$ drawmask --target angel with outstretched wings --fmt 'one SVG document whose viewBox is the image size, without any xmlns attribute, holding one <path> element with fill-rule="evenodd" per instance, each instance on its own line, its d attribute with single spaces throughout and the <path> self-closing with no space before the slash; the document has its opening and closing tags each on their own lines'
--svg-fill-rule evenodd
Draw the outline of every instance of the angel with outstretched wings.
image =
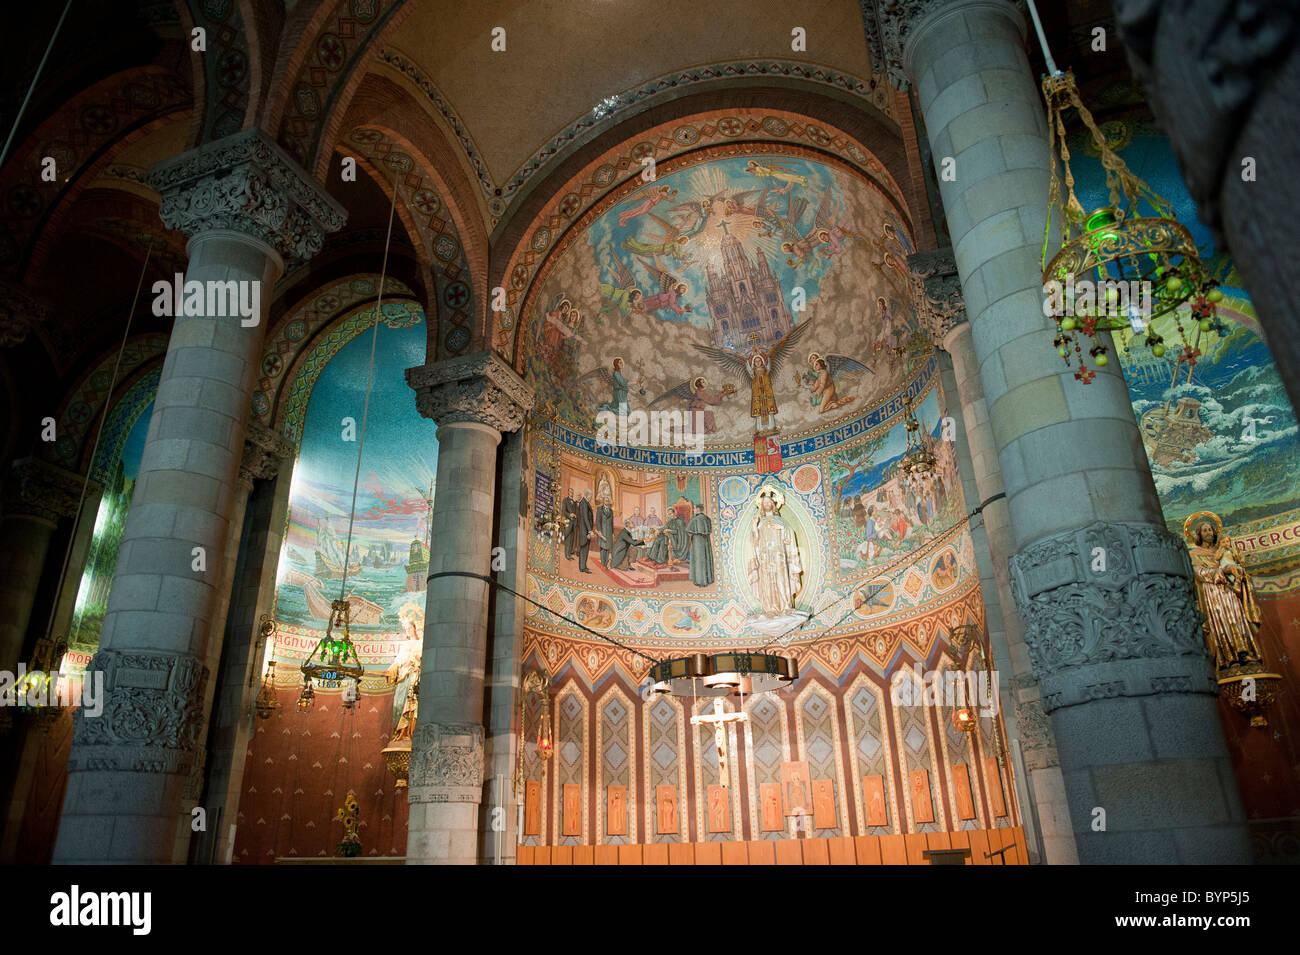
<svg viewBox="0 0 1300 955">
<path fill-rule="evenodd" d="M 689 239 L 700 233 L 705 228 L 711 209 L 711 199 L 693 200 L 670 207 L 667 211 L 668 216 L 674 220 L 683 235 Z"/>
<path fill-rule="evenodd" d="M 804 378 L 809 384 L 811 394 L 810 405 L 824 414 L 845 406 L 856 400 L 854 395 L 839 396 L 837 389 L 837 377 L 870 371 L 869 366 L 851 357 L 839 354 L 821 354 L 814 352 L 809 354 L 807 362 L 810 370 L 804 372 Z"/>
<path fill-rule="evenodd" d="M 676 191 L 665 185 L 659 185 L 640 190 L 631 196 L 624 204 L 630 206 L 619 213 L 619 227 L 625 227 L 629 221 L 648 212 L 656 205 L 671 198 L 676 195 Z"/>
<path fill-rule="evenodd" d="M 634 311 L 640 311 L 643 295 L 631 270 L 615 254 L 607 253 L 606 261 L 611 265 L 614 281 L 610 282 L 601 281 L 599 285 L 601 306 L 597 314 L 602 316 L 606 311 L 617 310 L 622 318 L 626 318 Z"/>
<path fill-rule="evenodd" d="M 679 266 L 689 265 L 693 260 L 686 254 L 686 246 L 691 238 L 684 234 L 681 229 L 652 213 L 646 213 L 647 217 L 653 220 L 661 231 L 660 235 L 650 237 L 651 241 L 629 237 L 624 239 L 621 246 L 626 251 L 650 257 L 655 260 L 657 267 L 662 268 L 659 259 L 660 255 L 672 259 Z"/>
<path fill-rule="evenodd" d="M 776 430 L 774 421 L 777 409 L 770 377 L 777 372 L 791 349 L 806 334 L 812 323 L 808 321 L 796 325 L 771 346 L 766 352 L 759 348 L 756 335 L 753 339 L 753 349 L 748 357 L 730 349 L 699 345 L 693 346 L 725 369 L 743 374 L 751 380 L 751 417 L 756 418 L 756 429 L 759 434 L 773 434 Z"/>
<path fill-rule="evenodd" d="M 736 387 L 729 383 L 725 384 L 719 393 L 711 393 L 708 389 L 708 381 L 702 376 L 697 376 L 690 380 L 681 382 L 652 401 L 649 406 L 652 409 L 661 404 L 669 401 L 686 403 L 688 415 L 688 431 L 697 434 L 711 434 L 717 429 L 714 414 L 711 408 L 719 406 L 725 398 L 736 393 Z"/>
<path fill-rule="evenodd" d="M 577 378 L 576 385 L 582 385 L 589 381 L 598 381 L 600 385 L 611 389 L 611 401 L 600 403 L 597 412 L 608 412 L 625 417 L 629 411 L 628 399 L 630 387 L 623 373 L 624 361 L 622 357 L 614 357 L 611 368 L 598 367 Z"/>
<path fill-rule="evenodd" d="M 684 316 L 692 311 L 692 305 L 681 303 L 688 291 L 688 286 L 682 279 L 667 270 L 658 267 L 650 261 L 638 256 L 639 261 L 657 278 L 659 292 L 644 298 L 641 304 L 642 311 L 654 314 L 663 309 L 668 309 L 677 316 Z"/>
</svg>

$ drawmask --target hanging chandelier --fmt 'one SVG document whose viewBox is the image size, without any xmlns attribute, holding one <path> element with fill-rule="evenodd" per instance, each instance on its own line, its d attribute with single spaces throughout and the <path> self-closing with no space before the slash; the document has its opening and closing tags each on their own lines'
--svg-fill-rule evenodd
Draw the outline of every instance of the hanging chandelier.
<svg viewBox="0 0 1300 955">
<path fill-rule="evenodd" d="M 260 620 L 258 645 L 269 638 L 271 642 L 266 669 L 258 694 L 254 702 L 254 709 L 257 717 L 261 719 L 269 719 L 282 707 L 275 693 L 275 678 L 274 637 L 276 630 L 272 614 L 264 614 Z"/>
<path fill-rule="evenodd" d="M 336 685 L 346 679 L 353 679 L 357 689 L 364 671 L 350 635 L 350 604 L 348 600 L 337 599 L 331 602 L 331 611 L 326 633 L 300 668 L 303 675 L 303 687 L 297 705 L 301 711 L 310 710 L 314 702 L 313 681 L 318 680 L 327 685 Z"/>
<path fill-rule="evenodd" d="M 540 709 L 537 731 L 536 755 L 544 761 L 553 755 L 553 726 L 550 709 L 550 694 L 551 676 L 546 669 L 528 671 L 522 677 L 519 694 L 519 716 L 518 731 L 520 739 L 514 784 L 516 793 L 522 793 L 525 781 L 524 768 L 524 746 L 527 700 L 530 695 L 535 694 L 539 697 Z"/>
<path fill-rule="evenodd" d="M 1074 377 L 1087 385 L 1096 377 L 1084 354 L 1099 368 L 1110 361 L 1102 332 L 1122 332 L 1138 337 L 1156 359 L 1165 355 L 1168 345 L 1152 326 L 1152 321 L 1167 314 L 1174 321 L 1181 345 L 1176 361 L 1193 367 L 1199 355 L 1199 333 L 1227 331 L 1216 312 L 1223 295 L 1201 259 L 1190 231 L 1177 220 L 1170 203 L 1152 190 L 1114 151 L 1082 101 L 1072 72 L 1053 71 L 1041 81 L 1048 112 L 1051 176 L 1042 260 L 1046 315 L 1056 320 L 1055 348 L 1066 364 L 1077 363 Z M 1075 193 L 1064 116 L 1073 107 L 1099 152 L 1110 199 L 1105 206 L 1086 212 Z M 1060 248 L 1049 258 L 1053 216 L 1060 226 Z M 1186 325 L 1196 325 L 1196 341 L 1189 343 Z"/>
<path fill-rule="evenodd" d="M 798 679 L 798 663 L 794 657 L 763 653 L 728 652 L 710 655 L 702 653 L 661 661 L 650 668 L 650 692 L 688 697 L 699 696 L 724 696 L 732 694 L 749 694 L 777 689 Z"/>
<path fill-rule="evenodd" d="M 920 435 L 921 425 L 913 413 L 910 399 L 906 403 L 905 425 L 907 432 L 907 448 L 897 464 L 897 468 L 901 476 L 900 483 L 907 489 L 927 489 L 937 473 L 937 458 L 925 445 Z"/>
</svg>

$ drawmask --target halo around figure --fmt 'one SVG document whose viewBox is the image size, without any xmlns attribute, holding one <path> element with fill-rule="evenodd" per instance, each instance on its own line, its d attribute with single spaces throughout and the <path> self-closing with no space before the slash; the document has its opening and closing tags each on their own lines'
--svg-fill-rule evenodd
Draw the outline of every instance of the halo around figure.
<svg viewBox="0 0 1300 955">
<path fill-rule="evenodd" d="M 755 497 L 755 501 L 756 505 L 760 504 L 762 498 L 768 497 L 773 500 L 775 510 L 779 512 L 786 502 L 783 493 L 777 488 L 769 485 L 759 490 Z"/>
<path fill-rule="evenodd" d="M 1207 521 L 1212 522 L 1216 530 L 1216 544 L 1221 543 L 1224 534 L 1222 520 L 1216 513 L 1207 510 L 1197 512 L 1188 517 L 1183 526 L 1183 535 L 1186 541 L 1193 547 L 1200 545 L 1198 534 L 1200 524 Z"/>
</svg>

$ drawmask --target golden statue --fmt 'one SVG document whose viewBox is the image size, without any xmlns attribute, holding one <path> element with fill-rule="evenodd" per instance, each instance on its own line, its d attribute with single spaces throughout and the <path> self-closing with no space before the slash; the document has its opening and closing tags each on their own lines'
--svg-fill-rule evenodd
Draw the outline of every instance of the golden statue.
<svg viewBox="0 0 1300 955">
<path fill-rule="evenodd" d="M 793 532 L 778 513 L 784 502 L 784 495 L 772 486 L 759 491 L 757 498 L 758 513 L 752 521 L 751 542 L 753 549 L 748 572 L 749 581 L 758 600 L 764 617 L 777 617 L 791 613 L 795 596 L 799 592 L 802 569 L 799 551 Z"/>
<path fill-rule="evenodd" d="M 1189 546 L 1197 595 L 1205 621 L 1206 632 L 1219 671 L 1235 666 L 1260 663 L 1262 658 L 1255 636 L 1262 620 L 1249 575 L 1236 557 L 1232 543 L 1224 534 L 1221 519 L 1214 512 L 1202 511 L 1190 516 L 1184 524 L 1183 532 Z"/>
</svg>

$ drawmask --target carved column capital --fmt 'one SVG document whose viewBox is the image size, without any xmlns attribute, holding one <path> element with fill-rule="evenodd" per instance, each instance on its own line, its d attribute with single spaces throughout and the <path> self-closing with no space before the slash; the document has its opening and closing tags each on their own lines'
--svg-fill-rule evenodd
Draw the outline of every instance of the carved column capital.
<svg viewBox="0 0 1300 955">
<path fill-rule="evenodd" d="M 179 230 L 192 237 L 208 231 L 225 230 L 246 234 L 271 246 L 286 260 L 308 260 L 321 249 L 325 235 L 341 229 L 347 213 L 319 184 L 264 133 L 254 128 L 229 136 L 151 167 L 147 183 L 162 195 L 159 214 L 166 227 Z"/>
<path fill-rule="evenodd" d="M 872 68 L 875 73 L 885 73 L 896 88 L 907 91 L 911 84 L 911 41 L 931 25 L 972 7 L 987 7 L 1014 17 L 1023 34 L 1026 30 L 1026 19 L 1021 10 L 1024 0 L 859 0 Z"/>
<path fill-rule="evenodd" d="M 950 331 L 967 320 L 963 294 L 952 248 L 946 247 L 941 249 L 915 253 L 908 256 L 910 296 L 920 324 L 933 342 L 941 346 Z"/>
<path fill-rule="evenodd" d="M 255 479 L 269 479 L 275 477 L 283 463 L 290 458 L 294 449 L 292 443 L 278 432 L 256 422 L 250 422 L 245 438 L 243 457 L 239 469 L 239 482 L 250 490 Z"/>
<path fill-rule="evenodd" d="M 437 723 L 420 719 L 413 735 L 409 778 L 408 801 L 415 803 L 450 803 L 457 802 L 480 803 L 482 798 L 484 757 L 484 730 L 481 725 L 472 723 Z"/>
<path fill-rule="evenodd" d="M 49 307 L 21 285 L 6 281 L 0 283 L 0 347 L 11 347 L 24 341 L 32 328 L 45 323 L 49 313 Z"/>
<path fill-rule="evenodd" d="M 1098 521 L 1083 528 L 1039 540 L 1010 559 L 1013 594 L 1026 625 L 1025 638 L 1046 711 L 1108 697 L 1152 695 L 1167 692 L 1216 694 L 1217 690 L 1192 581 L 1189 557 L 1181 540 L 1159 526 Z"/>
<path fill-rule="evenodd" d="M 508 364 L 490 352 L 480 352 L 471 355 L 408 369 L 406 373 L 407 382 L 416 392 L 417 408 L 423 416 L 433 419 L 439 426 L 460 422 L 484 423 L 502 433 L 512 432 L 520 428 L 535 399 L 532 390 Z"/>
<path fill-rule="evenodd" d="M 13 468 L 5 482 L 3 494 L 4 514 L 32 517 L 54 524 L 61 518 L 75 516 L 82 494 L 84 476 L 33 457 L 14 461 Z M 93 481 L 89 490 L 98 490 Z"/>
<path fill-rule="evenodd" d="M 69 771 L 100 770 L 187 774 L 191 771 L 204 721 L 204 687 L 209 672 L 202 662 L 188 655 L 162 652 L 99 649 L 85 673 L 88 681 L 103 673 L 103 709 L 94 717 L 81 710 L 75 716 L 74 743 L 69 762 Z"/>
</svg>

